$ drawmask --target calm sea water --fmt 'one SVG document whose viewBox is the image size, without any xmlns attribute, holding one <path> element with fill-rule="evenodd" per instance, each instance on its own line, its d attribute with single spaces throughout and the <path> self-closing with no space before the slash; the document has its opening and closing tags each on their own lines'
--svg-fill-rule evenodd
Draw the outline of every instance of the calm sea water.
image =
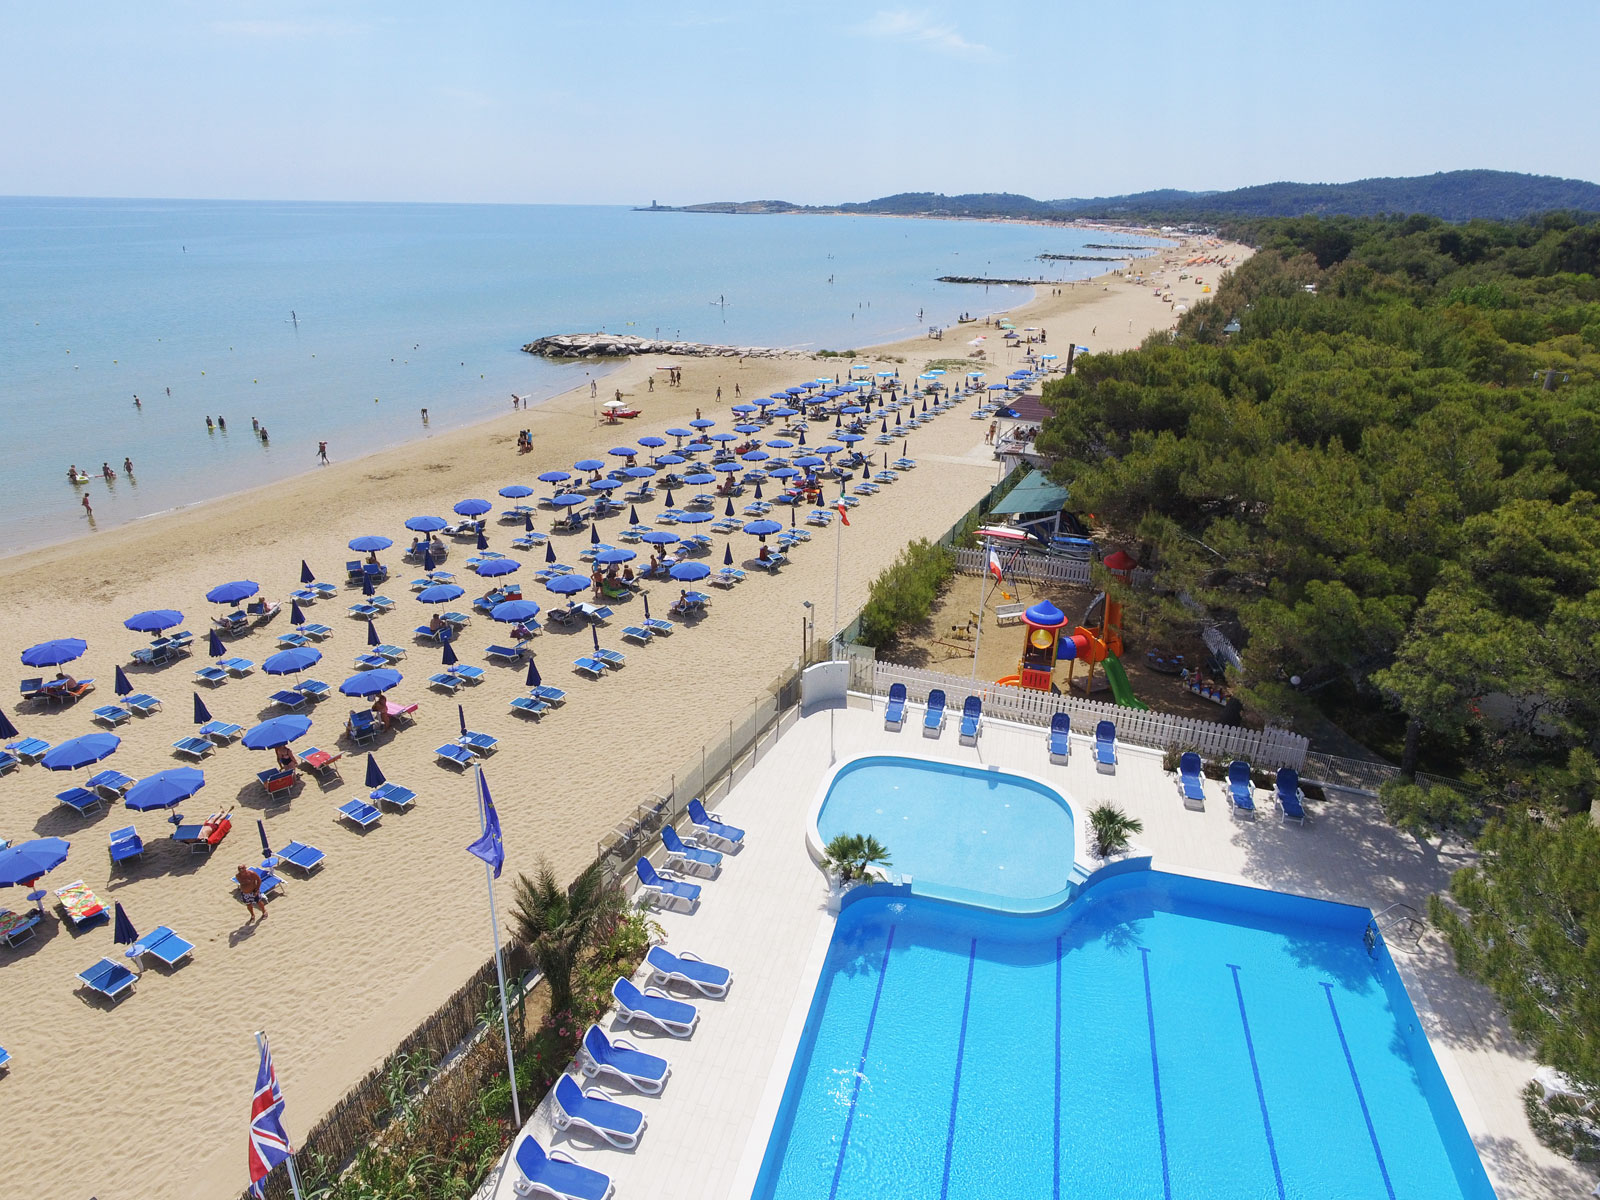
<svg viewBox="0 0 1600 1200">
<path fill-rule="evenodd" d="M 1103 265 L 1038 261 L 1039 253 L 1077 253 L 1092 234 L 1022 225 L 814 216 L 747 218 L 635 212 L 615 207 L 319 204 L 0 198 L 0 354 L 0 514 L 14 550 L 87 532 L 80 497 L 89 494 L 98 529 L 308 470 L 323 439 L 337 460 L 503 412 L 513 392 L 543 399 L 584 382 L 592 367 L 544 362 L 518 347 L 542 334 L 597 330 L 728 343 L 847 349 L 1020 303 L 1028 290 L 938 284 L 939 274 L 1086 279 Z M 95 473 L 92 484 L 76 489 L 65 480 L 69 462 Z M 226 418 L 227 432 L 207 432 L 205 416 Z M 120 477 L 108 485 L 96 472 L 109 460 Z M 269 428 L 269 445 L 253 436 L 252 417 Z"/>
</svg>

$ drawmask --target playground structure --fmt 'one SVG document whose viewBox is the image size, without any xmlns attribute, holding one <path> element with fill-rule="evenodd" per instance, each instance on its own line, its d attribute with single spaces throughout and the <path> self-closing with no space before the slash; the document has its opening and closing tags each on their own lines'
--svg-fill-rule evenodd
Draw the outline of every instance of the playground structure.
<svg viewBox="0 0 1600 1200">
<path fill-rule="evenodd" d="M 1085 622 L 1065 633 L 1069 620 L 1053 603 L 1045 599 L 1025 610 L 1021 617 L 1025 628 L 1023 649 L 1016 674 L 998 679 L 997 683 L 1048 692 L 1058 690 L 1053 677 L 1057 662 L 1068 662 L 1066 691 L 1080 688 L 1085 696 L 1094 690 L 1096 663 L 1101 665 L 1105 681 L 1118 705 L 1147 711 L 1149 707 L 1135 696 L 1120 659 L 1123 649 L 1121 604 L 1102 593 L 1091 604 L 1085 615 Z M 1088 627 L 1089 614 L 1101 603 L 1104 608 L 1098 630 Z M 1077 682 L 1077 667 L 1081 661 L 1088 669 L 1082 685 Z"/>
</svg>

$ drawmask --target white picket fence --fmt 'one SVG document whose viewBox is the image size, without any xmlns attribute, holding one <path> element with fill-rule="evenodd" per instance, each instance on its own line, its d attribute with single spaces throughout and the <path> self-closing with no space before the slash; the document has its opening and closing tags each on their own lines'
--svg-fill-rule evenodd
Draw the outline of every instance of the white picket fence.
<svg viewBox="0 0 1600 1200">
<path fill-rule="evenodd" d="M 1004 550 L 998 550 L 1005 577 L 1033 581 L 1061 582 L 1086 587 L 1090 582 L 1090 564 L 1086 561 L 1026 552 L 1009 554 Z M 986 549 L 979 547 L 965 547 L 956 549 L 956 564 L 959 571 L 969 574 L 984 574 L 988 569 L 988 554 Z"/>
<path fill-rule="evenodd" d="M 895 683 L 905 684 L 909 701 L 924 703 L 931 689 L 944 689 L 950 705 L 958 712 L 967 694 L 980 695 L 986 715 L 1047 727 L 1056 712 L 1068 713 L 1077 731 L 1090 732 L 1100 720 L 1114 721 L 1120 741 L 1162 749 L 1174 746 L 1196 749 L 1205 757 L 1244 759 L 1257 766 L 1303 768 L 1310 741 L 1302 735 L 1271 727 L 1258 731 L 1152 711 L 1142 711 L 1094 700 L 995 684 L 881 661 L 853 660 L 852 689 L 884 697 Z"/>
</svg>

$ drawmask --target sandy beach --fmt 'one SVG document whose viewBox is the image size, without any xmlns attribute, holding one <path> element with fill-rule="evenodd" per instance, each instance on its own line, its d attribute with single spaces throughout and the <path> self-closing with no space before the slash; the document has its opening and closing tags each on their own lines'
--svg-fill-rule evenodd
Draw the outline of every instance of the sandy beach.
<svg viewBox="0 0 1600 1200">
<path fill-rule="evenodd" d="M 909 453 L 920 465 L 854 511 L 841 535 L 818 529 L 774 578 L 758 572 L 731 591 L 714 590 L 709 616 L 645 647 L 622 642 L 619 629 L 644 615 L 637 600 L 620 606 L 601 644 L 628 653 L 624 668 L 594 682 L 572 673 L 572 660 L 591 646 L 589 632 L 550 629 L 532 643 L 545 682 L 567 689 L 568 702 L 536 723 L 509 714 L 525 670 L 486 662 L 482 649 L 505 630 L 479 615 L 456 644 L 462 662 L 486 667 L 485 681 L 450 698 L 426 687 L 440 653 L 410 636 L 431 611 L 411 598 L 402 521 L 476 495 L 506 508 L 495 491 L 655 432 L 703 413 L 727 429 L 732 404 L 811 377 L 843 373 L 849 361 L 798 355 L 776 359 L 679 359 L 684 385 L 667 387 L 662 357 L 629 360 L 604 379 L 599 401 L 618 388 L 644 415 L 613 427 L 598 423 L 588 387 L 466 429 L 424 437 L 392 452 L 324 467 L 278 484 L 5 559 L 0 647 L 20 679 L 22 648 L 49 637 L 85 637 L 89 652 L 66 669 L 99 685 L 91 700 L 48 712 L 8 697 L 5 710 L 22 732 L 54 743 L 93 730 L 92 708 L 113 701 L 113 668 L 146 640 L 121 622 L 144 608 L 179 608 L 200 640 L 198 653 L 165 669 L 127 669 L 134 686 L 164 700 L 162 711 L 119 727 L 123 746 L 106 764 L 138 777 L 177 765 L 170 745 L 193 731 L 191 693 L 198 688 L 214 716 L 247 726 L 275 712 L 266 698 L 285 683 L 258 670 L 289 615 L 228 645 L 259 668 L 211 691 L 193 680 L 214 609 L 202 597 L 217 582 L 251 578 L 275 601 L 296 587 L 302 558 L 341 593 L 305 613 L 334 629 L 312 674 L 337 688 L 365 647 L 365 624 L 345 614 L 360 592 L 342 587 L 348 538 L 380 533 L 402 543 L 384 555 L 396 610 L 376 623 L 385 640 L 408 648 L 395 699 L 420 705 L 414 725 L 382 737 L 373 748 L 388 778 L 418 792 L 417 806 L 362 834 L 334 819 L 335 805 L 360 796 L 366 759 L 338 734 L 353 701 L 334 695 L 314 711 L 309 743 L 344 752 L 341 783 L 309 779 L 291 803 L 268 810 L 255 776 L 271 756 L 232 744 L 205 760 L 206 789 L 179 808 L 192 817 L 231 809 L 235 829 L 214 855 L 195 855 L 167 839 L 166 813 L 113 809 L 83 819 L 52 800 L 84 775 L 25 766 L 0 780 L 0 838 L 69 837 L 72 856 L 43 883 L 52 890 L 82 878 L 108 904 L 120 900 L 141 932 L 165 923 L 196 945 L 192 960 L 169 975 L 154 967 L 115 1008 L 81 999 L 74 976 L 103 956 L 121 957 L 106 923 L 76 935 L 50 909 L 34 940 L 0 951 L 0 1044 L 14 1056 L 0 1089 L 0 1192 L 21 1197 L 233 1197 L 246 1186 L 246 1124 L 255 1069 L 254 1030 L 269 1031 L 295 1139 L 488 956 L 482 866 L 463 849 L 478 833 L 471 778 L 435 762 L 434 749 L 457 734 L 457 701 L 472 726 L 502 739 L 485 768 L 503 821 L 508 867 L 499 884 L 502 916 L 514 876 L 544 854 L 566 875 L 592 859 L 598 838 L 796 659 L 803 601 L 815 604 L 819 638 L 831 626 L 836 535 L 841 537 L 841 620 L 852 617 L 871 580 L 907 540 L 942 534 L 998 477 L 969 402 L 910 435 Z M 1116 275 L 1041 292 L 1012 318 L 1042 328 L 1063 360 L 1069 340 L 1101 352 L 1125 349 L 1175 321 L 1173 304 L 1199 299 L 1198 283 L 1177 277 L 1194 255 L 1243 256 L 1247 249 L 1197 240 L 1134 264 L 1143 284 Z M 327 851 L 325 869 L 305 881 L 290 874 L 266 921 L 248 927 L 231 880 L 237 864 L 259 861 L 258 818 L 276 848 L 296 838 Z M 861 351 L 857 361 L 892 364 L 909 381 L 932 359 L 966 357 L 970 338 L 987 333 L 985 368 L 996 381 L 1022 361 L 983 323 L 950 327 L 942 342 L 919 338 Z M 112 872 L 106 835 L 132 823 L 148 845 L 141 863 Z M 467 589 L 460 610 L 486 587 L 464 567 L 468 543 L 454 543 L 447 566 Z M 743 533 L 716 539 L 715 565 L 730 539 L 737 562 L 753 557 L 758 543 Z M 553 536 L 561 561 L 574 563 L 588 532 Z M 521 527 L 490 522 L 489 546 L 506 552 Z M 675 586 L 652 585 L 651 614 L 665 617 Z M 0 889 L 0 908 L 23 909 L 25 888 Z M 535 452 L 518 456 L 516 433 L 531 428 Z M 529 578 L 524 593 L 544 605 L 556 599 Z M 609 542 L 627 514 L 600 523 Z"/>
</svg>

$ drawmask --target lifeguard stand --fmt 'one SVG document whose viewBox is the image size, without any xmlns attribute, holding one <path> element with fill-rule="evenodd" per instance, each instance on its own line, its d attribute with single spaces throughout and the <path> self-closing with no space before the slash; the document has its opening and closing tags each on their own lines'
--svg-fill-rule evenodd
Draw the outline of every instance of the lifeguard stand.
<svg viewBox="0 0 1600 1200">
<path fill-rule="evenodd" d="M 1047 692 L 1052 690 L 1054 669 L 1058 654 L 1058 643 L 1062 632 L 1068 624 L 1068 618 L 1051 602 L 1043 600 L 1023 612 L 1023 621 L 1026 629 L 1022 656 L 1018 664 L 1017 683 L 1021 687 Z"/>
</svg>

